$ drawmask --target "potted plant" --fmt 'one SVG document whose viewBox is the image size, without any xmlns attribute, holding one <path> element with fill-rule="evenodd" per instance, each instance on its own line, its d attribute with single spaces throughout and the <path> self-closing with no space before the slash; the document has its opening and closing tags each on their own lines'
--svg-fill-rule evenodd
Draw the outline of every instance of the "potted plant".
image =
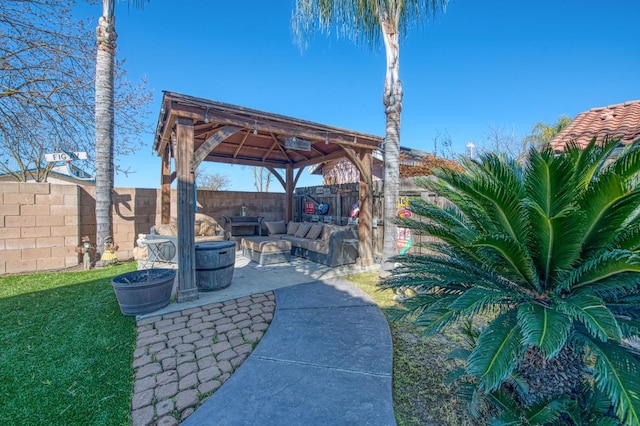
<svg viewBox="0 0 640 426">
<path fill-rule="evenodd" d="M 131 316 L 144 314 L 152 312 L 162 308 L 168 305 L 172 294 L 173 285 L 176 274 L 175 269 L 167 269 L 154 268 L 130 272 L 116 276 L 111 280 L 122 314 Z"/>
</svg>

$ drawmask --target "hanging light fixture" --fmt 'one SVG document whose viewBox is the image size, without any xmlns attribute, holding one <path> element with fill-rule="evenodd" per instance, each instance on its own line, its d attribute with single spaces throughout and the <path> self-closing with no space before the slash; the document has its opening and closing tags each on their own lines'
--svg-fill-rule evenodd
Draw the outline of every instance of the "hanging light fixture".
<svg viewBox="0 0 640 426">
<path fill-rule="evenodd" d="M 204 121 L 205 123 L 209 123 L 210 122 L 208 112 L 209 114 L 209 108 L 207 108 L 205 114 Z"/>
<path fill-rule="evenodd" d="M 253 133 L 255 135 L 257 135 L 257 122 L 258 121 L 254 120 Z"/>
</svg>

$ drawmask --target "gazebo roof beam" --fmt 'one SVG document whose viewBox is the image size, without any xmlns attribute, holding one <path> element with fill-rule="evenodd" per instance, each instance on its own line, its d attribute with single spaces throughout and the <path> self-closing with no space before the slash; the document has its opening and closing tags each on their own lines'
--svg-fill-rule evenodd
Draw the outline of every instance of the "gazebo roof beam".
<svg viewBox="0 0 640 426">
<path fill-rule="evenodd" d="M 239 152 L 243 146 L 246 141 L 248 137 L 250 132 L 247 130 L 245 133 L 243 138 L 241 142 L 236 149 L 234 153 L 233 157 L 236 158 Z"/>
<path fill-rule="evenodd" d="M 210 155 L 204 160 L 206 161 L 217 162 L 229 164 L 244 165 L 260 167 L 264 167 L 285 168 L 288 162 L 261 161 L 257 160 L 242 158 L 235 158 L 227 157 L 216 155 Z"/>
<path fill-rule="evenodd" d="M 273 142 L 269 148 L 262 157 L 262 160 L 265 161 L 274 149 L 279 146 L 279 144 L 276 138 L 273 138 Z M 287 154 L 285 153 L 284 153 L 287 158 L 289 158 Z"/>
<path fill-rule="evenodd" d="M 298 162 L 294 163 L 294 166 L 302 168 L 336 159 L 344 158 L 346 154 L 340 150 L 326 155 L 322 157 Z"/>
<path fill-rule="evenodd" d="M 209 108 L 208 116 L 210 122 L 220 123 L 237 126 L 244 127 L 252 130 L 257 120 L 260 131 L 266 131 L 281 134 L 290 134 L 303 139 L 318 141 L 325 141 L 328 137 L 332 143 L 347 145 L 360 146 L 364 145 L 377 148 L 379 137 L 356 132 L 339 129 L 326 126 L 320 126 L 302 121 L 298 121 L 284 123 L 274 122 L 273 118 L 269 117 L 259 117 L 259 119 L 234 115 Z M 206 106 L 198 107 L 174 103 L 172 106 L 174 112 L 183 117 L 191 118 L 195 120 L 204 121 L 206 112 Z M 353 143 L 351 140 L 352 136 L 354 139 Z"/>
</svg>

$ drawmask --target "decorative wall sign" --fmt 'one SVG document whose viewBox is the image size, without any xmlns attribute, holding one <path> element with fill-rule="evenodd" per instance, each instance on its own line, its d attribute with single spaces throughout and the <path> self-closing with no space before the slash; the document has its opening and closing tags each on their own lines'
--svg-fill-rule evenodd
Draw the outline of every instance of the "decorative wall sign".
<svg viewBox="0 0 640 426">
<path fill-rule="evenodd" d="M 295 136 L 284 139 L 284 144 L 286 149 L 292 149 L 296 150 L 311 151 L 311 143 L 308 141 L 296 138 Z"/>
</svg>

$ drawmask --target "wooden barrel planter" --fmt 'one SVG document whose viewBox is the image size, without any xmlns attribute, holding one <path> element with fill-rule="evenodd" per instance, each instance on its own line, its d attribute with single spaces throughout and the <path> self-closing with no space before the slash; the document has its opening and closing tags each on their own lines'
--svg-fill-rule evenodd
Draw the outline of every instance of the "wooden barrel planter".
<svg viewBox="0 0 640 426">
<path fill-rule="evenodd" d="M 155 311 L 168 305 L 172 294 L 172 290 L 177 270 L 167 269 L 151 268 L 153 269 L 140 270 L 127 273 L 117 276 L 112 279 L 112 285 L 122 313 L 129 316 L 141 315 Z"/>
<path fill-rule="evenodd" d="M 195 251 L 196 285 L 200 291 L 210 291 L 223 289 L 230 285 L 232 280 L 235 261 L 235 241 L 214 241 L 212 242 L 196 243 Z"/>
</svg>

